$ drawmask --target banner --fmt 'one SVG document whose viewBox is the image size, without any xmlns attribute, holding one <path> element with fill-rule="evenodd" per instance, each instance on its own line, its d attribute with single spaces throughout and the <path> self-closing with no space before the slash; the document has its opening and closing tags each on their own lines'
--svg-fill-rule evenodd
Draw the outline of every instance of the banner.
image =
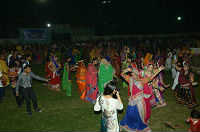
<svg viewBox="0 0 200 132">
<path fill-rule="evenodd" d="M 51 40 L 51 33 L 49 29 L 21 29 L 20 34 L 20 42 L 23 43 L 49 43 Z"/>
</svg>

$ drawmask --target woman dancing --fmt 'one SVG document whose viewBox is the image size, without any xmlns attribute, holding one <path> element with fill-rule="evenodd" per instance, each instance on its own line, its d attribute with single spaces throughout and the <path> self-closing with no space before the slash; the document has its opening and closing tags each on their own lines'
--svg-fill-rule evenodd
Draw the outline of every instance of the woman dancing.
<svg viewBox="0 0 200 132">
<path fill-rule="evenodd" d="M 129 97 L 129 101 L 125 117 L 123 119 L 120 123 L 122 131 L 123 130 L 130 131 L 134 132 L 137 131 L 151 132 L 151 130 L 148 126 L 147 119 L 147 115 L 149 115 L 145 112 L 147 112 L 145 98 L 150 98 L 150 95 L 145 93 L 147 87 L 144 85 L 148 85 L 148 82 L 152 81 L 157 74 L 165 68 L 163 67 L 159 67 L 153 75 L 149 77 L 145 77 L 140 79 L 135 73 L 130 74 L 132 75 L 128 75 L 125 73 L 132 72 L 132 69 L 130 68 L 124 70 L 121 75 L 129 84 L 130 86 L 130 90 L 131 96 Z"/>
</svg>

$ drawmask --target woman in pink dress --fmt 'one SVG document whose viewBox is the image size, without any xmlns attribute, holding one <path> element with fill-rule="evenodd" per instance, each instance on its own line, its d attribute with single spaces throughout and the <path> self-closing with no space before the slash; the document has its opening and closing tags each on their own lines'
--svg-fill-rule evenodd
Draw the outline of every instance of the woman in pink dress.
<svg viewBox="0 0 200 132">
<path fill-rule="evenodd" d="M 152 81 L 154 78 L 154 77 L 158 75 L 158 73 L 164 69 L 164 67 L 161 67 L 156 70 L 156 71 L 152 76 L 148 77 L 139 78 L 137 74 L 133 73 L 130 75 L 125 74 L 132 71 L 133 70 L 129 68 L 123 71 L 121 75 L 129 84 L 131 95 L 129 98 L 128 106 L 126 112 L 126 114 L 122 121 L 120 122 L 121 130 L 124 130 L 132 132 L 151 132 L 151 130 L 148 126 L 148 120 L 151 114 L 149 110 L 150 106 L 147 100 L 146 99 L 151 97 L 151 91 L 149 87 L 148 88 L 148 83 Z"/>
<path fill-rule="evenodd" d="M 98 73 L 97 75 L 98 72 L 95 66 L 97 63 L 97 61 L 96 60 L 92 60 L 94 61 L 90 64 L 88 64 L 88 66 L 86 74 L 86 90 L 87 92 L 85 100 L 90 102 L 94 104 L 96 101 L 97 96 L 98 92 L 98 88 L 97 77 Z"/>
</svg>

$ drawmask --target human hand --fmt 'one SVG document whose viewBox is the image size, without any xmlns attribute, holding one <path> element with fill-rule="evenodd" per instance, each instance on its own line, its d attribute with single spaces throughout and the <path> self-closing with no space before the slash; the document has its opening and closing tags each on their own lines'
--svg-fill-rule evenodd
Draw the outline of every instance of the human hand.
<svg viewBox="0 0 200 132">
<path fill-rule="evenodd" d="M 160 66 L 159 69 L 159 71 L 161 71 L 165 69 L 165 67 L 164 66 Z"/>
<path fill-rule="evenodd" d="M 119 97 L 120 97 L 119 93 L 120 92 L 116 91 L 116 96 Z"/>
<path fill-rule="evenodd" d="M 19 94 L 20 93 L 16 92 L 16 96 L 19 96 Z"/>
<path fill-rule="evenodd" d="M 133 70 L 130 68 L 128 68 L 124 70 L 125 74 L 127 72 L 131 72 Z"/>
</svg>

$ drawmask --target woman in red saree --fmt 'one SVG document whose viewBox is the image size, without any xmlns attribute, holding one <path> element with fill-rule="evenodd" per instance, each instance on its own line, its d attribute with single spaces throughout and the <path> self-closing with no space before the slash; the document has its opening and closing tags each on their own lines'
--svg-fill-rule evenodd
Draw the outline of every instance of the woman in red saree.
<svg viewBox="0 0 200 132">
<path fill-rule="evenodd" d="M 97 96 L 98 92 L 98 87 L 97 78 L 98 72 L 95 66 L 95 64 L 97 64 L 96 60 L 94 60 L 92 64 L 88 64 L 88 68 L 86 74 L 86 92 L 87 90 L 86 99 L 85 97 L 86 101 L 88 101 L 94 104 L 96 101 Z"/>
<path fill-rule="evenodd" d="M 77 80 L 77 84 L 79 91 L 81 94 L 80 98 L 83 100 L 85 99 L 86 95 L 86 74 L 87 70 L 83 61 L 80 61 L 79 64 L 78 69 L 76 75 Z"/>
</svg>

